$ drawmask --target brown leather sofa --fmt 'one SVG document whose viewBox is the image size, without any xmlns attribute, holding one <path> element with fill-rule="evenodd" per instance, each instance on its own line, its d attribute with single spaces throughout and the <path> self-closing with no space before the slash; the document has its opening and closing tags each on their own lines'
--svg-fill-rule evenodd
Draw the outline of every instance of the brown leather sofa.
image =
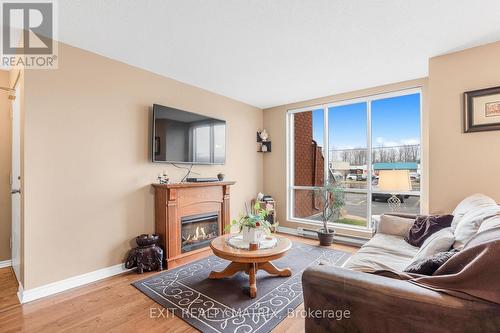
<svg viewBox="0 0 500 333">
<path fill-rule="evenodd" d="M 305 330 L 312 333 L 329 332 L 470 332 L 500 332 L 500 305 L 486 302 L 466 300 L 418 286 L 409 282 L 341 268 L 332 266 L 317 266 L 309 267 L 303 274 L 302 281 L 304 293 L 304 304 L 307 314 L 305 321 Z M 331 318 L 325 310 L 329 310 L 334 314 L 342 310 L 342 318 Z M 344 312 L 349 310 L 349 316 Z"/>
<path fill-rule="evenodd" d="M 305 325 L 306 332 L 500 332 L 500 304 L 474 298 L 458 297 L 418 285 L 409 281 L 367 273 L 366 269 L 377 266 L 379 260 L 381 269 L 396 271 L 401 271 L 404 260 L 411 261 L 408 257 L 398 260 L 394 257 L 400 254 L 392 248 L 397 248 L 394 228 L 385 227 L 378 230 L 392 231 L 393 235 L 389 236 L 383 235 L 371 245 L 367 243 L 360 251 L 351 258 L 344 268 L 327 265 L 312 265 L 303 273 L 302 281 L 306 314 Z M 500 227 L 500 216 L 496 215 L 500 209 L 494 201 L 481 195 L 473 195 L 459 204 L 453 213 L 457 218 L 453 227 L 457 240 L 462 240 L 464 234 L 482 231 Z M 401 255 L 416 252 L 411 249 L 407 249 Z M 457 242 L 454 247 L 460 246 L 462 242 Z M 391 244 L 384 245 L 381 239 Z M 379 246 L 381 253 L 376 253 Z"/>
</svg>

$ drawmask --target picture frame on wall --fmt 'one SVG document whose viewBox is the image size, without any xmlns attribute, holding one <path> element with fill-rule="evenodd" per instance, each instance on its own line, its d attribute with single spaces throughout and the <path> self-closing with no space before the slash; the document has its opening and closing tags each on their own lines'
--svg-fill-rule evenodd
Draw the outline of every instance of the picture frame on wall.
<svg viewBox="0 0 500 333">
<path fill-rule="evenodd" d="M 485 89 L 466 92 L 464 94 L 464 132 L 466 133 L 484 131 L 489 131 L 500 130 L 500 87 L 494 87 Z"/>
</svg>

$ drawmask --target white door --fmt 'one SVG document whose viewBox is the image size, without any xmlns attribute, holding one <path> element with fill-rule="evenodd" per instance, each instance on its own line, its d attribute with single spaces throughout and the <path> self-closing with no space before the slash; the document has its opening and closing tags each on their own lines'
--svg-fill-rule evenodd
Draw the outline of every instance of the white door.
<svg viewBox="0 0 500 333">
<path fill-rule="evenodd" d="M 21 203 L 20 178 L 21 174 L 20 161 L 21 156 L 20 143 L 21 128 L 20 109 L 20 90 L 16 87 L 16 97 L 12 104 L 12 170 L 11 175 L 12 221 L 11 249 L 12 251 L 12 267 L 19 282 L 20 280 L 20 252 L 21 230 L 20 225 L 21 221 Z"/>
</svg>

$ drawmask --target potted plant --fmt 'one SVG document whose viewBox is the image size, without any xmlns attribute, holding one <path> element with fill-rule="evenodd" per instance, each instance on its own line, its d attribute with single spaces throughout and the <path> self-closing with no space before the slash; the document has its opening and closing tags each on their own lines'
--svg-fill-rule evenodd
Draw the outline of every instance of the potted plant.
<svg viewBox="0 0 500 333">
<path fill-rule="evenodd" d="M 318 200 L 321 208 L 321 216 L 323 223 L 323 228 L 316 231 L 320 242 L 321 246 L 329 246 L 332 244 L 335 231 L 328 227 L 328 222 L 336 222 L 339 218 L 341 209 L 345 204 L 345 190 L 338 182 L 328 181 L 322 187 L 314 189 L 314 198 Z"/>
<path fill-rule="evenodd" d="M 256 202 L 253 208 L 253 212 L 250 212 L 246 205 L 247 214 L 239 217 L 238 219 L 233 219 L 230 225 L 228 226 L 226 231 L 230 231 L 232 226 L 238 226 L 239 230 L 243 237 L 243 240 L 249 243 L 258 243 L 262 237 L 264 233 L 269 234 L 271 231 L 271 224 L 265 219 L 268 215 L 272 208 L 267 207 L 262 208 L 259 202 Z"/>
</svg>

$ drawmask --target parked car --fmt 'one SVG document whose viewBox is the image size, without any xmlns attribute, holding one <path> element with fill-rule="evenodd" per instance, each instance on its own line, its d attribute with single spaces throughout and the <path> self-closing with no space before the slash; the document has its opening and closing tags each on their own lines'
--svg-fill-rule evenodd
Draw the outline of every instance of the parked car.
<svg viewBox="0 0 500 333">
<path fill-rule="evenodd" d="M 358 179 L 356 174 L 348 174 L 346 178 L 346 180 L 354 180 L 356 181 Z"/>
</svg>

